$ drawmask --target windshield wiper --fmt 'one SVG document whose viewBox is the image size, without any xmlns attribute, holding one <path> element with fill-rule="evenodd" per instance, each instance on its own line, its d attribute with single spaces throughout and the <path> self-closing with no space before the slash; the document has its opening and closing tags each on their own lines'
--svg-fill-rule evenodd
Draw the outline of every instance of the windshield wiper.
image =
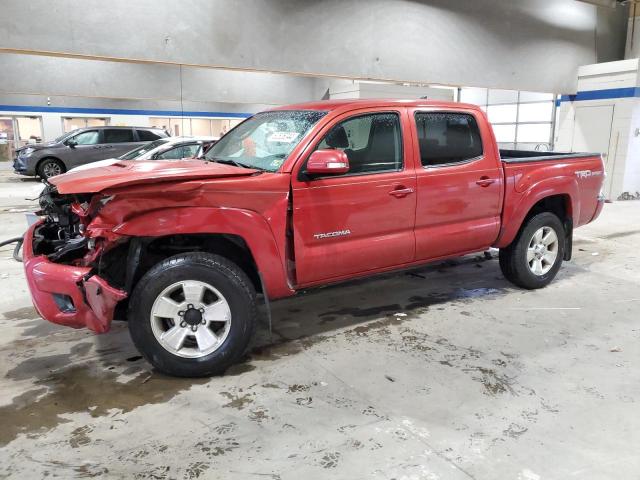
<svg viewBox="0 0 640 480">
<path fill-rule="evenodd" d="M 222 159 L 220 158 L 214 157 L 210 159 L 207 160 L 218 162 L 217 163 L 233 165 L 237 167 L 243 168 L 254 169 L 264 171 L 262 168 L 249 165 L 239 162 L 236 161 L 232 159 Z"/>
</svg>

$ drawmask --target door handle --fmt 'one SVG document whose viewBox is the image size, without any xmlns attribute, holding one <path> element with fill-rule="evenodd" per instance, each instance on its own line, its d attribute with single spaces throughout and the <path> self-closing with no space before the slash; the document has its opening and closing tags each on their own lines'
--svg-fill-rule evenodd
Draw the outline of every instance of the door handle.
<svg viewBox="0 0 640 480">
<path fill-rule="evenodd" d="M 492 179 L 486 176 L 484 176 L 479 179 L 481 180 L 476 181 L 476 184 L 480 185 L 482 187 L 487 187 L 492 184 L 497 180 L 493 179 Z"/>
<path fill-rule="evenodd" d="M 407 188 L 402 186 L 400 186 L 395 189 L 389 192 L 389 195 L 391 195 L 397 198 L 401 198 L 413 193 L 415 189 L 411 188 Z"/>
</svg>

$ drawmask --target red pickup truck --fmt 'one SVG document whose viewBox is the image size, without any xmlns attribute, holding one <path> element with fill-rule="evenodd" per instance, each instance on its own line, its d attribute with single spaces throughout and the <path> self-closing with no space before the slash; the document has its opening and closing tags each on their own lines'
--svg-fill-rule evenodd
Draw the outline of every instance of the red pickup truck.
<svg viewBox="0 0 640 480">
<path fill-rule="evenodd" d="M 221 373 L 244 354 L 256 325 L 256 291 L 271 300 L 290 296 L 303 289 L 399 269 L 497 247 L 500 266 L 506 278 L 521 287 L 531 289 L 546 286 L 571 254 L 573 229 L 596 219 L 602 208 L 603 163 L 600 154 L 500 151 L 484 111 L 473 105 L 427 101 L 343 100 L 291 105 L 256 114 L 230 131 L 200 159 L 174 162 L 126 162 L 51 178 L 40 199 L 41 220 L 26 231 L 23 262 L 34 303 L 41 316 L 55 323 L 106 333 L 113 318 L 127 318 L 133 342 L 149 361 L 161 371 L 178 376 L 197 376 Z"/>
</svg>

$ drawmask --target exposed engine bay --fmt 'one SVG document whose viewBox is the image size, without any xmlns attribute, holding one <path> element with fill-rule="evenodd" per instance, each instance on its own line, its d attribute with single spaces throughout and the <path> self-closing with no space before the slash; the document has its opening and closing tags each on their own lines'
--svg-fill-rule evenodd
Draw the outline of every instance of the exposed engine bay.
<svg viewBox="0 0 640 480">
<path fill-rule="evenodd" d="M 85 227 L 80 218 L 78 208 L 84 210 L 88 209 L 92 195 L 59 195 L 54 185 L 47 184 L 39 197 L 40 210 L 35 214 L 46 217 L 44 223 L 35 230 L 33 243 L 34 253 L 47 256 L 53 262 L 70 262 L 83 256 L 87 249 L 89 239 L 83 235 Z"/>
</svg>

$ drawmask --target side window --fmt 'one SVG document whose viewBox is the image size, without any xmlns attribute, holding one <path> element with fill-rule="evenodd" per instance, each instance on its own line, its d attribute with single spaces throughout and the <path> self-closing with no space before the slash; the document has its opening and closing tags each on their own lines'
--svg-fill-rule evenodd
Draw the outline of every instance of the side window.
<svg viewBox="0 0 640 480">
<path fill-rule="evenodd" d="M 190 144 L 186 145 L 182 145 L 165 151 L 157 155 L 155 158 L 160 160 L 177 159 L 187 158 L 194 156 L 198 152 L 199 148 L 199 144 Z"/>
<path fill-rule="evenodd" d="M 140 141 L 153 141 L 163 137 L 160 136 L 160 135 L 152 131 L 146 130 L 136 130 Z"/>
<path fill-rule="evenodd" d="M 403 166 L 402 149 L 402 137 L 398 115 L 394 113 L 376 113 L 350 118 L 334 126 L 320 143 L 316 149 L 339 149 L 344 151 L 348 157 L 350 166 L 349 173 L 369 173 L 401 170 Z"/>
<path fill-rule="evenodd" d="M 105 129 L 104 132 L 104 143 L 129 143 L 134 142 L 133 133 L 132 129 Z"/>
<path fill-rule="evenodd" d="M 426 167 L 430 166 L 460 162 L 481 156 L 483 152 L 482 143 L 477 123 L 474 117 L 469 114 L 434 112 L 432 113 L 416 113 L 415 117 L 422 165 Z"/>
<path fill-rule="evenodd" d="M 188 145 L 184 145 L 183 148 L 184 149 L 183 154 L 183 158 L 193 157 L 197 155 L 200 149 L 200 144 L 192 144 Z"/>
<path fill-rule="evenodd" d="M 99 133 L 96 129 L 91 131 L 86 131 L 79 134 L 71 138 L 76 142 L 77 145 L 94 145 L 98 143 L 99 139 Z"/>
</svg>

